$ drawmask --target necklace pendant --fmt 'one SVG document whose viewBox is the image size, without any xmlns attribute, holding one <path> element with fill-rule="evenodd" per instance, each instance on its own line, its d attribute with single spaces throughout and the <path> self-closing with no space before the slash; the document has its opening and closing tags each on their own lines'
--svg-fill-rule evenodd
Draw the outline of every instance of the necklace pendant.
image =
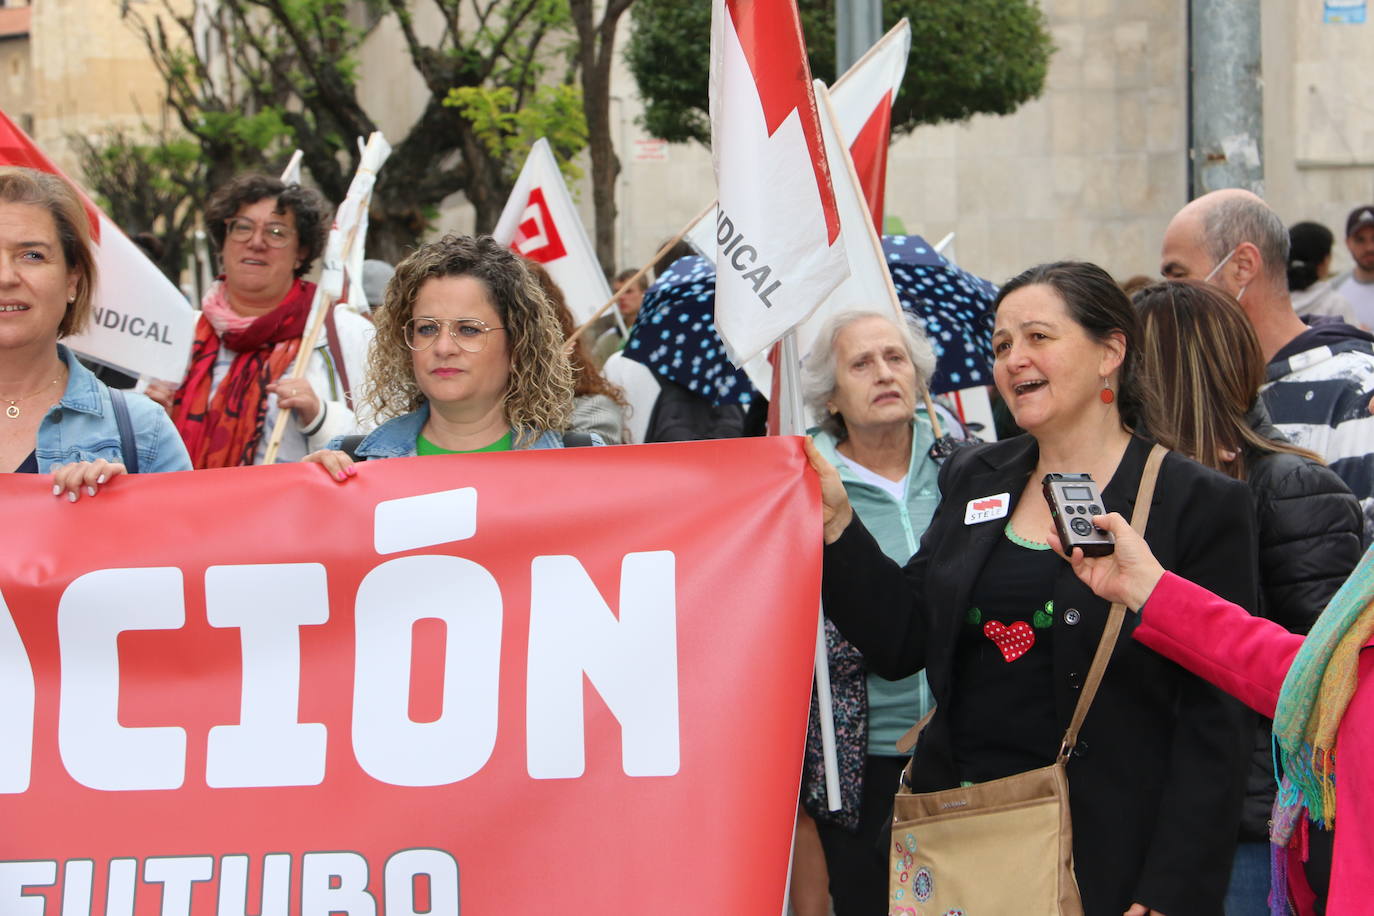
<svg viewBox="0 0 1374 916">
<path fill-rule="evenodd" d="M 17 419 L 20 415 L 20 410 L 15 403 L 11 403 L 6 410 L 7 417 L 11 419 Z"/>
</svg>

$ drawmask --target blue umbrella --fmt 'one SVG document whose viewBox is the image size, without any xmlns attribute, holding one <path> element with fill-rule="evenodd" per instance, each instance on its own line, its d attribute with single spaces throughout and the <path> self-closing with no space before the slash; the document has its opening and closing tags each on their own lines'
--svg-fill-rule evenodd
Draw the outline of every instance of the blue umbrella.
<svg viewBox="0 0 1374 916">
<path fill-rule="evenodd" d="M 759 395 L 745 373 L 732 365 L 717 334 L 714 322 L 715 269 L 709 260 L 696 256 L 687 256 L 676 261 L 658 277 L 646 292 L 638 315 L 623 352 L 626 356 L 647 366 L 657 375 L 677 383 L 715 403 L 747 405 Z"/>
<path fill-rule="evenodd" d="M 931 380 L 932 393 L 939 393 L 992 383 L 993 356 L 990 342 L 993 325 L 992 305 L 997 293 L 996 285 L 956 267 L 938 253 L 921 237 L 913 235 L 883 236 L 883 248 L 898 297 L 904 309 L 922 319 L 937 355 L 937 368 Z"/>
</svg>

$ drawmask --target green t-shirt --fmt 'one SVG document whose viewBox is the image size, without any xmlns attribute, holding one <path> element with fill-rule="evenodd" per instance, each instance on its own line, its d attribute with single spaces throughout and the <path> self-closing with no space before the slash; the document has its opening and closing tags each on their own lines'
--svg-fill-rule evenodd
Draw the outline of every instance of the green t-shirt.
<svg viewBox="0 0 1374 916">
<path fill-rule="evenodd" d="M 493 452 L 508 451 L 512 449 L 512 435 L 509 430 L 505 435 L 491 444 L 477 449 L 465 450 L 450 450 L 435 445 L 425 438 L 422 434 L 417 436 L 417 455 L 431 455 L 464 454 L 483 452 Z"/>
</svg>

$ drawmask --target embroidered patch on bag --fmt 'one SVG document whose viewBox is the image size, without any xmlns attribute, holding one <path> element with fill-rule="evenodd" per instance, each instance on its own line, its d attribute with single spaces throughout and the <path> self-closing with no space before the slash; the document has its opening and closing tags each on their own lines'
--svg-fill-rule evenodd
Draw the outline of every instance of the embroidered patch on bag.
<svg viewBox="0 0 1374 916">
<path fill-rule="evenodd" d="M 917 871 L 913 881 L 913 891 L 918 901 L 923 902 L 929 900 L 933 893 L 933 879 L 930 870 L 923 866 Z"/>
</svg>

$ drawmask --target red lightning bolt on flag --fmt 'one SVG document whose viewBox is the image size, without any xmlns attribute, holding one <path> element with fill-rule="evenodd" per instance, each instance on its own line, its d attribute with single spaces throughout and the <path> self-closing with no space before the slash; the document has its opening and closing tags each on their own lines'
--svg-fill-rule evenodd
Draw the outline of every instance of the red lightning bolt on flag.
<svg viewBox="0 0 1374 916">
<path fill-rule="evenodd" d="M 726 0 L 726 5 L 758 91 L 770 137 L 794 110 L 799 113 L 826 221 L 829 243 L 833 244 L 840 234 L 840 222 L 825 151 L 799 17 L 794 0 Z"/>
</svg>

